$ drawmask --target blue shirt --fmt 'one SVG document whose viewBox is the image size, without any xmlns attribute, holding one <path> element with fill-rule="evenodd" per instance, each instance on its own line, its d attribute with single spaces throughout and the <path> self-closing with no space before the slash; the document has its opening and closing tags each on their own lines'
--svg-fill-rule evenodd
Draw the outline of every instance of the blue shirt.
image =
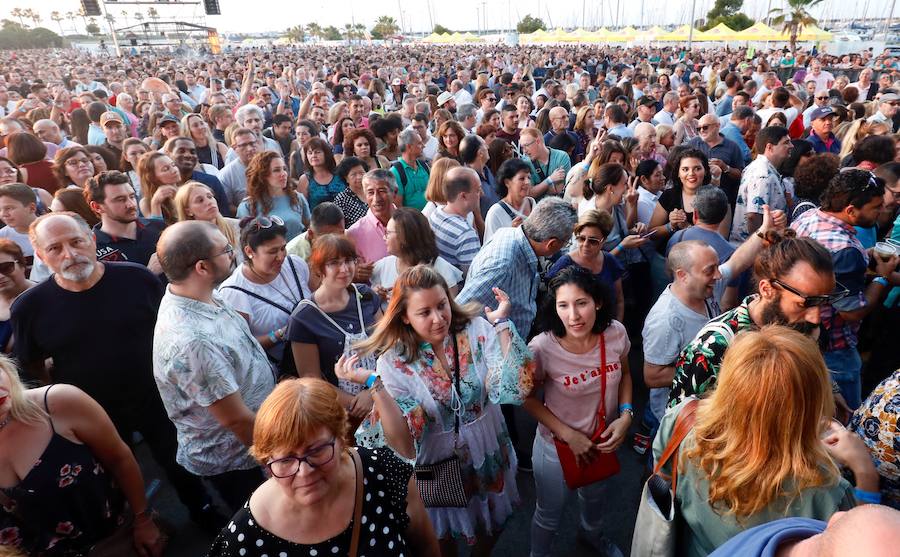
<svg viewBox="0 0 900 557">
<path fill-rule="evenodd" d="M 347 188 L 346 184 L 338 175 L 334 174 L 330 182 L 326 184 L 321 184 L 316 182 L 312 173 L 307 173 L 308 183 L 309 208 L 313 209 L 322 202 L 333 202 L 336 196 Z"/>
<path fill-rule="evenodd" d="M 482 195 L 480 199 L 480 208 L 483 218 L 486 217 L 487 213 L 491 206 L 498 202 L 500 198 L 496 188 L 496 179 L 489 168 L 485 165 L 483 172 L 480 176 L 482 191 Z"/>
<path fill-rule="evenodd" d="M 830 136 L 831 142 L 829 146 L 815 133 L 812 131 L 806 139 L 812 144 L 815 153 L 828 153 L 839 154 L 842 147 L 841 141 L 835 137 L 833 133 Z"/>
<path fill-rule="evenodd" d="M 708 557 L 775 557 L 781 545 L 790 542 L 809 538 L 823 532 L 827 525 L 825 521 L 802 517 L 790 517 L 769 522 L 746 530 L 733 537 L 711 553 Z"/>
<path fill-rule="evenodd" d="M 742 153 L 744 164 L 749 164 L 752 156 L 751 151 L 744 140 L 740 129 L 729 121 L 725 126 L 721 127 L 720 132 L 724 137 L 736 143 Z"/>
<path fill-rule="evenodd" d="M 475 257 L 470 267 L 465 286 L 456 298 L 456 303 L 463 304 L 474 301 L 481 305 L 496 308 L 497 304 L 492 288 L 497 286 L 509 295 L 512 308 L 509 317 L 524 339 L 530 330 L 536 314 L 536 299 L 540 282 L 538 258 L 521 227 L 498 229 Z"/>
<path fill-rule="evenodd" d="M 106 137 L 101 127 L 92 123 L 89 125 L 88 136 L 88 145 L 102 145 L 106 141 Z"/>
<path fill-rule="evenodd" d="M 304 220 L 309 221 L 310 215 L 310 209 L 304 196 L 298 193 L 298 205 L 291 206 L 288 195 L 283 195 L 273 198 L 272 203 L 273 207 L 271 211 L 264 214 L 261 207 L 257 204 L 256 213 L 260 216 L 278 216 L 283 220 L 287 229 L 287 235 L 285 239 L 289 241 L 304 232 L 307 227 L 303 224 Z M 250 201 L 247 197 L 240 204 L 237 210 L 237 217 L 240 218 L 251 216 L 250 207 Z"/>
</svg>

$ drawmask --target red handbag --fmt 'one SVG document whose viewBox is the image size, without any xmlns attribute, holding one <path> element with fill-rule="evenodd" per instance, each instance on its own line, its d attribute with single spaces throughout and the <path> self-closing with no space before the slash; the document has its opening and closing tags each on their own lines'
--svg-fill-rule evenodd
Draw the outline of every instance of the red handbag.
<svg viewBox="0 0 900 557">
<path fill-rule="evenodd" d="M 593 460 L 583 466 L 579 466 L 573 452 L 566 442 L 554 437 L 554 441 L 565 480 L 569 489 L 576 489 L 596 482 L 617 474 L 620 470 L 620 464 L 615 453 L 598 453 Z M 605 404 L 606 386 L 606 357 L 605 334 L 600 335 L 600 354 L 601 397 L 597 412 L 598 420 L 597 428 L 591 437 L 591 441 L 595 443 L 600 442 L 600 437 L 606 428 Z"/>
</svg>

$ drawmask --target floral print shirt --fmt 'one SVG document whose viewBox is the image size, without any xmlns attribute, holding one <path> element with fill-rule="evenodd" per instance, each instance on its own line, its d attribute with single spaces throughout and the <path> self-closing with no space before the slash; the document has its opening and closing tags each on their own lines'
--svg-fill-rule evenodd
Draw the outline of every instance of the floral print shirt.
<svg viewBox="0 0 900 557">
<path fill-rule="evenodd" d="M 900 510 L 900 419 L 900 370 L 897 370 L 878 385 L 851 418 L 849 428 L 860 436 L 866 444 L 880 477 L 880 488 L 882 495 L 882 503 Z"/>
<path fill-rule="evenodd" d="M 727 348 L 736 334 L 756 327 L 750 316 L 748 305 L 758 297 L 754 295 L 745 298 L 739 306 L 709 321 L 680 353 L 676 361 L 676 370 L 667 406 L 671 409 L 688 397 L 700 395 L 713 388 Z"/>
</svg>

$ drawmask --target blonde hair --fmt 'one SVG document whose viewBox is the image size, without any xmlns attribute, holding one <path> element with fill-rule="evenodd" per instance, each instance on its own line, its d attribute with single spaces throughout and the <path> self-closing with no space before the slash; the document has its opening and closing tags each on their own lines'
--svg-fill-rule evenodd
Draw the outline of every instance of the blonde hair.
<svg viewBox="0 0 900 557">
<path fill-rule="evenodd" d="M 193 118 L 197 118 L 206 123 L 202 116 L 197 113 L 188 113 L 181 119 L 180 126 L 180 132 L 182 136 L 189 138 L 195 141 L 190 128 L 190 120 Z M 218 141 L 215 138 L 207 122 L 206 136 L 207 144 L 211 149 L 216 149 Z"/>
<path fill-rule="evenodd" d="M 436 204 L 446 204 L 447 200 L 444 186 L 444 182 L 448 171 L 452 168 L 462 166 L 456 159 L 445 157 L 439 159 L 433 163 L 430 173 L 429 180 L 426 187 L 425 196 L 426 200 L 430 201 Z"/>
<path fill-rule="evenodd" d="M 308 443 L 324 427 L 338 439 L 347 444 L 349 432 L 346 410 L 338 399 L 334 387 L 323 380 L 315 378 L 286 379 L 279 383 L 261 405 L 256 415 L 253 432 L 253 443 L 248 452 L 263 466 L 276 452 L 294 449 Z"/>
<path fill-rule="evenodd" d="M 331 106 L 328 112 L 327 121 L 330 126 L 338 122 L 343 116 L 344 111 L 347 109 L 348 105 L 345 101 L 340 101 Z"/>
<path fill-rule="evenodd" d="M 479 304 L 473 302 L 462 307 L 455 302 L 444 279 L 435 269 L 428 265 L 421 264 L 409 268 L 400 275 L 393 286 L 391 300 L 386 311 L 367 340 L 357 344 L 355 348 L 365 354 L 385 351 L 395 347 L 401 356 L 409 363 L 419 358 L 421 340 L 411 325 L 403 322 L 408 308 L 408 301 L 411 294 L 416 291 L 429 289 L 438 286 L 443 289 L 447 297 L 451 311 L 450 334 L 464 330 L 467 325 L 481 310 Z"/>
<path fill-rule="evenodd" d="M 48 419 L 48 414 L 40 404 L 28 398 L 26 394 L 27 390 L 21 380 L 15 362 L 4 355 L 0 355 L 0 373 L 5 372 L 7 376 L 9 385 L 10 413 L 10 418 L 25 423 L 35 425 L 47 423 Z"/>
<path fill-rule="evenodd" d="M 182 221 L 195 220 L 194 217 L 188 214 L 188 207 L 193 190 L 198 187 L 203 188 L 213 193 L 211 188 L 204 184 L 196 181 L 188 181 L 178 189 L 174 198 L 175 207 L 177 214 L 177 221 Z M 235 247 L 239 247 L 240 243 L 233 227 L 219 214 L 215 219 L 214 223 L 223 234 L 231 245 Z"/>
<path fill-rule="evenodd" d="M 823 421 L 833 416 L 834 406 L 828 370 L 815 342 L 799 332 L 783 326 L 771 325 L 758 330 L 739 334 L 726 351 L 715 389 L 708 398 L 699 402 L 694 429 L 694 444 L 683 452 L 683 459 L 692 462 L 709 481 L 708 503 L 740 519 L 758 513 L 781 497 L 787 498 L 787 505 L 807 489 L 835 483 L 840 476 L 837 468 L 820 441 Z"/>
<path fill-rule="evenodd" d="M 673 126 L 666 124 L 661 124 L 656 127 L 656 131 L 657 143 L 660 144 L 662 140 L 667 134 L 674 133 Z"/>
</svg>

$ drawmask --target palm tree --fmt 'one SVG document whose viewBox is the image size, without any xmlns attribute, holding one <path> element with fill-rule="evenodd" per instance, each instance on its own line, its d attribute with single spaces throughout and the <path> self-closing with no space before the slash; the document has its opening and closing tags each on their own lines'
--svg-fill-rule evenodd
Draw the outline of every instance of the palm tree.
<svg viewBox="0 0 900 557">
<path fill-rule="evenodd" d="M 303 43 L 305 39 L 307 31 L 302 24 L 298 25 L 287 29 L 285 33 L 285 37 L 292 42 L 296 42 Z"/>
<path fill-rule="evenodd" d="M 110 12 L 108 12 L 105 17 L 111 28 L 112 27 L 113 27 L 115 23 L 115 16 Z"/>
<path fill-rule="evenodd" d="M 60 31 L 60 36 L 64 36 L 63 29 L 61 23 L 65 17 L 57 11 L 52 11 L 50 15 L 50 19 L 58 24 Z"/>
<path fill-rule="evenodd" d="M 342 32 L 342 33 L 347 41 L 350 42 L 355 38 L 355 33 L 353 25 L 349 23 L 346 23 Z"/>
<path fill-rule="evenodd" d="M 124 18 L 125 26 L 128 26 L 128 15 L 129 15 L 127 10 L 122 10 L 120 13 L 123 17 Z"/>
<path fill-rule="evenodd" d="M 39 12 L 36 11 L 29 8 L 27 11 L 28 12 L 27 17 L 31 19 L 34 23 L 35 28 L 42 22 L 42 17 Z"/>
<path fill-rule="evenodd" d="M 354 30 L 356 34 L 358 40 L 363 40 L 367 38 L 367 30 L 365 25 L 361 23 L 356 23 L 354 26 Z"/>
<path fill-rule="evenodd" d="M 77 33 L 77 28 L 74 22 L 76 18 L 76 14 L 74 12 L 70 11 L 65 13 L 65 17 L 68 21 L 69 20 L 74 32 Z"/>
<path fill-rule="evenodd" d="M 134 17 L 138 23 L 142 22 L 145 19 L 143 14 L 140 12 L 136 12 Z"/>
<path fill-rule="evenodd" d="M 397 34 L 401 29 L 394 18 L 390 16 L 381 16 L 377 18 L 373 30 L 374 34 L 380 34 L 382 38 L 387 39 Z"/>
<path fill-rule="evenodd" d="M 148 14 L 149 18 L 155 21 L 159 19 L 159 15 L 155 7 L 150 7 L 148 10 Z"/>
<path fill-rule="evenodd" d="M 20 25 L 24 27 L 24 23 L 23 18 L 25 15 L 26 10 L 19 8 L 13 8 L 10 13 L 11 15 L 19 20 Z"/>
<path fill-rule="evenodd" d="M 797 37 L 801 34 L 804 27 L 816 24 L 817 19 L 810 14 L 809 10 L 824 1 L 822 0 L 786 0 L 788 7 L 772 9 L 769 14 L 772 24 L 781 26 L 783 32 L 790 35 L 790 48 L 793 53 L 796 47 Z"/>
<path fill-rule="evenodd" d="M 77 10 L 76 15 L 82 18 L 85 29 L 86 29 L 88 24 L 87 15 L 83 5 Z"/>
<path fill-rule="evenodd" d="M 323 37 L 323 30 L 318 23 L 313 22 L 307 25 L 307 31 L 309 35 L 315 39 Z"/>
</svg>

